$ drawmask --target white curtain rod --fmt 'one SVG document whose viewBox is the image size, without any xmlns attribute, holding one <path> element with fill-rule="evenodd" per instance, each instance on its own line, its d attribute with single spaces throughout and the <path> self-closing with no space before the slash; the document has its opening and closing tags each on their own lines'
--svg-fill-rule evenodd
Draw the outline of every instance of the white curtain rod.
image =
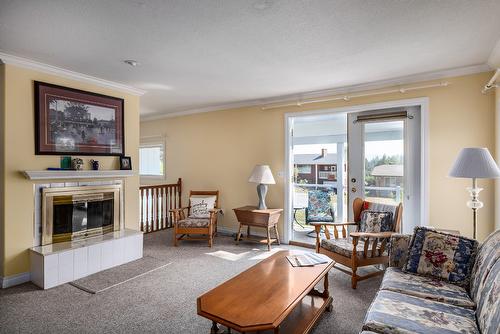
<svg viewBox="0 0 500 334">
<path fill-rule="evenodd" d="M 340 100 L 349 101 L 354 98 L 380 95 L 394 93 L 401 93 L 403 94 L 410 91 L 424 89 L 428 88 L 443 87 L 449 86 L 451 82 L 445 81 L 439 83 L 419 86 L 407 87 L 403 87 L 398 89 L 394 89 L 374 92 L 337 96 L 322 99 L 308 100 L 293 102 L 284 104 L 263 106 L 261 109 L 264 110 L 276 109 L 286 107 L 295 106 L 299 107 L 305 105 L 315 103 L 335 101 Z"/>
<path fill-rule="evenodd" d="M 483 95 L 484 94 L 487 93 L 490 89 L 495 88 L 500 86 L 495 82 L 500 74 L 500 69 L 497 68 L 494 74 L 487 84 L 486 84 L 482 90 Z"/>
</svg>

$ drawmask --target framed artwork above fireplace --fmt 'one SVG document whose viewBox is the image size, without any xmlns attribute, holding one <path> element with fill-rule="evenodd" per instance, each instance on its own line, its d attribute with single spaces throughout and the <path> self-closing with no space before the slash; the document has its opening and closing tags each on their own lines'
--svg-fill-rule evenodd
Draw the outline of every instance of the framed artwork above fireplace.
<svg viewBox="0 0 500 334">
<path fill-rule="evenodd" d="M 99 155 L 120 156 L 124 154 L 124 99 L 89 92 L 41 82 L 35 81 L 35 155 Z"/>
</svg>

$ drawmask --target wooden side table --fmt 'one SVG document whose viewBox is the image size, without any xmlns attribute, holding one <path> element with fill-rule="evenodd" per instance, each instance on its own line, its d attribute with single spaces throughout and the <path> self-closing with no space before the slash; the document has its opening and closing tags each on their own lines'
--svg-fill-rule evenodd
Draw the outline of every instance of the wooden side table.
<svg viewBox="0 0 500 334">
<path fill-rule="evenodd" d="M 247 238 L 251 240 L 250 233 L 250 226 L 256 227 L 265 228 L 267 232 L 267 240 L 268 250 L 271 250 L 271 244 L 276 241 L 278 245 L 280 244 L 277 224 L 280 216 L 283 209 L 271 209 L 259 210 L 254 206 L 247 206 L 233 209 L 236 215 L 238 222 L 240 223 L 236 241 L 237 245 L 240 240 L 242 235 L 241 230 L 245 224 L 247 227 Z M 270 229 L 274 229 L 275 237 L 277 238 L 271 238 L 270 233 Z M 259 240 L 260 243 L 263 240 Z"/>
</svg>

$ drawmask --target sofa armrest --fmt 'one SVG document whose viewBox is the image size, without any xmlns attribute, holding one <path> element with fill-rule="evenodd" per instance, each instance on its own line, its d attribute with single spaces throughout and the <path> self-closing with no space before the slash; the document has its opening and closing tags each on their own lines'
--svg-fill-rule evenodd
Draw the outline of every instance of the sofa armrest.
<svg viewBox="0 0 500 334">
<path fill-rule="evenodd" d="M 411 235 L 405 234 L 392 234 L 389 240 L 389 245 L 388 249 L 389 251 L 389 267 L 395 267 L 402 268 L 406 262 L 408 257 L 410 243 L 411 239 Z"/>
</svg>

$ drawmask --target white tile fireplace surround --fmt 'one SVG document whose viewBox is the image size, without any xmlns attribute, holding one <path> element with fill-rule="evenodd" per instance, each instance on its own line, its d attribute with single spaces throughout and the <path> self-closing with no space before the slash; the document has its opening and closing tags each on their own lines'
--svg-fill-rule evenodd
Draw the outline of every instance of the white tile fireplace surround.
<svg viewBox="0 0 500 334">
<path fill-rule="evenodd" d="M 43 289 L 47 289 L 59 285 L 141 258 L 143 250 L 143 237 L 142 232 L 125 229 L 123 221 L 123 180 L 113 180 L 111 181 L 98 181 L 64 182 L 45 184 L 35 184 L 35 193 L 34 231 L 33 246 L 30 250 L 30 277 L 32 282 Z M 115 231 L 100 235 L 77 240 L 54 243 L 42 245 L 42 189 L 47 188 L 56 188 L 79 187 L 79 189 L 90 189 L 107 188 L 119 185 L 119 210 L 114 211 L 119 213 L 119 228 L 115 228 Z"/>
</svg>

